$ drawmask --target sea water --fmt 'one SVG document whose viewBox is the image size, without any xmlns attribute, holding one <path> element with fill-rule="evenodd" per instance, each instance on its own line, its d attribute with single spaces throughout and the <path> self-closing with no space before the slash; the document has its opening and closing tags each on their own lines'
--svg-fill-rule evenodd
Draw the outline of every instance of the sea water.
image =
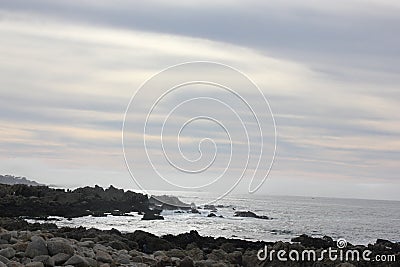
<svg viewBox="0 0 400 267">
<path fill-rule="evenodd" d="M 92 227 L 100 229 L 109 229 L 114 228 L 124 232 L 132 232 L 139 229 L 158 235 L 177 234 L 197 230 L 201 235 L 217 237 L 237 238 L 249 240 L 274 241 L 280 240 L 287 241 L 296 236 L 303 234 L 319 237 L 326 235 L 335 238 L 343 238 L 353 244 L 363 244 L 374 243 L 378 238 L 390 240 L 396 242 L 400 242 L 400 201 L 392 201 L 329 198 L 298 197 L 290 196 L 232 195 L 228 195 L 214 204 L 224 206 L 213 213 L 224 218 L 207 216 L 211 210 L 199 209 L 200 214 L 186 213 L 188 212 L 178 213 L 174 211 L 163 211 L 164 220 L 142 221 L 140 215 L 133 213 L 129 216 L 118 216 L 96 217 L 88 216 L 69 220 L 62 218 L 55 222 L 58 226 L 77 226 Z M 175 195 L 185 202 L 205 203 L 213 199 L 213 195 L 202 193 L 188 193 L 176 192 Z M 251 211 L 259 215 L 265 215 L 273 219 L 268 220 L 253 218 L 234 217 L 234 211 Z"/>
</svg>

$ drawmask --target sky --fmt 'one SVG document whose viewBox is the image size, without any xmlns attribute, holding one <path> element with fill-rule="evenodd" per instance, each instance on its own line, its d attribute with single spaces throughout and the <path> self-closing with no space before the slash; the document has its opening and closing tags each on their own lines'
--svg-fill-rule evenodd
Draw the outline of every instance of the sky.
<svg viewBox="0 0 400 267">
<path fill-rule="evenodd" d="M 232 187 L 236 193 L 248 193 L 248 188 L 260 187 L 255 194 L 291 195 L 400 200 L 400 88 L 400 3 L 392 0 L 347 1 L 190 1 L 69 1 L 65 0 L 9 1 L 0 0 L 0 173 L 27 177 L 39 182 L 71 188 L 86 185 L 113 185 L 127 189 L 216 191 L 225 192 Z M 181 82 L 205 80 L 233 88 L 235 95 L 225 88 L 206 84 L 189 84 L 163 97 L 148 118 L 151 107 L 164 92 Z M 260 129 L 251 111 L 244 103 L 248 103 L 260 120 Z M 187 170 L 207 170 L 195 173 L 180 171 L 172 166 Z M 222 174 L 222 178 L 209 186 L 201 187 L 214 181 Z M 124 124 L 124 147 L 121 141 Z"/>
</svg>

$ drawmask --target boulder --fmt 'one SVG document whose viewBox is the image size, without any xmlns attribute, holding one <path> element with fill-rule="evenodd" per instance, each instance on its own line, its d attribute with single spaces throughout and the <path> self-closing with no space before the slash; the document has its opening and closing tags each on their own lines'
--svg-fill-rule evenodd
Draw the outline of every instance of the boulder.
<svg viewBox="0 0 400 267">
<path fill-rule="evenodd" d="M 225 261 L 227 259 L 228 255 L 224 250 L 220 249 L 214 249 L 211 253 L 207 255 L 207 259 L 213 260 L 216 261 Z"/>
<path fill-rule="evenodd" d="M 52 257 L 52 258 L 56 265 L 60 265 L 66 262 L 71 256 L 71 255 L 64 253 L 59 253 L 53 256 Z"/>
<path fill-rule="evenodd" d="M 25 255 L 28 257 L 33 258 L 40 255 L 48 255 L 48 251 L 45 240 L 42 237 L 38 236 L 34 236 L 30 239 L 33 241 L 29 243 L 25 251 Z"/>
<path fill-rule="evenodd" d="M 99 249 L 96 253 L 96 257 L 95 257 L 97 261 L 98 261 L 106 263 L 111 263 L 113 260 L 110 254 L 104 251 L 100 250 Z"/>
<path fill-rule="evenodd" d="M 64 265 L 71 265 L 79 267 L 88 267 L 90 266 L 88 262 L 82 257 L 78 255 L 74 255 L 65 262 Z"/>
<path fill-rule="evenodd" d="M 6 258 L 10 259 L 14 257 L 16 253 L 16 252 L 13 248 L 9 247 L 7 248 L 1 249 L 0 251 L 0 255 Z"/>
<path fill-rule="evenodd" d="M 191 257 L 193 260 L 198 261 L 203 260 L 204 258 L 204 253 L 200 248 L 196 247 L 186 251 L 187 255 Z"/>
<path fill-rule="evenodd" d="M 195 261 L 194 264 L 196 267 L 212 267 L 217 266 L 215 261 L 211 260 L 199 260 L 201 261 Z"/>
<path fill-rule="evenodd" d="M 257 257 L 257 251 L 253 251 L 247 250 L 242 256 L 242 266 L 247 267 L 253 267 L 260 266 L 260 262 Z M 280 266 L 278 265 L 277 265 L 275 266 Z"/>
<path fill-rule="evenodd" d="M 0 255 L 0 262 L 5 263 L 3 264 L 7 264 L 10 260 L 9 259 L 5 257 Z"/>
<path fill-rule="evenodd" d="M 18 252 L 25 252 L 28 245 L 28 243 L 26 242 L 18 242 L 14 244 L 13 243 L 12 248 L 13 248 Z"/>
<path fill-rule="evenodd" d="M 173 249 L 169 250 L 165 252 L 166 256 L 170 257 L 174 257 L 179 258 L 181 259 L 185 257 L 186 255 L 185 251 L 178 249 Z"/>
<path fill-rule="evenodd" d="M 67 254 L 72 255 L 74 254 L 74 250 L 72 246 L 69 244 L 67 240 L 59 239 L 55 239 L 57 240 L 51 240 L 47 241 L 47 246 L 50 257 L 59 253 L 63 253 Z"/>
<path fill-rule="evenodd" d="M 88 263 L 90 267 L 96 267 L 98 266 L 98 262 L 94 259 L 89 257 L 84 257 L 84 258 Z"/>
<path fill-rule="evenodd" d="M 153 234 L 145 232 L 140 230 L 136 230 L 130 237 L 133 241 L 137 242 L 138 245 L 141 250 L 146 253 L 151 253 L 158 250 L 168 250 L 174 248 L 174 245 L 167 241 L 160 238 Z"/>
<path fill-rule="evenodd" d="M 41 256 L 37 256 L 33 258 L 32 262 L 42 262 L 45 266 L 50 267 L 55 266 L 55 262 L 53 258 L 47 255 L 39 255 Z"/>
<path fill-rule="evenodd" d="M 229 253 L 228 252 L 227 259 L 231 264 L 242 266 L 242 253 L 238 251 L 233 252 Z"/>
<path fill-rule="evenodd" d="M 116 260 L 117 263 L 120 264 L 128 264 L 130 263 L 130 259 L 131 257 L 129 255 L 125 254 L 119 254 Z"/>
<path fill-rule="evenodd" d="M 192 267 L 196 266 L 194 264 L 194 261 L 189 257 L 187 256 L 183 258 L 180 262 L 179 267 Z"/>
<path fill-rule="evenodd" d="M 29 263 L 28 263 L 24 266 L 29 267 L 44 267 L 44 264 L 41 262 L 31 262 Z"/>
<path fill-rule="evenodd" d="M 7 266 L 8 267 L 24 267 L 24 265 L 16 261 L 11 261 L 6 264 Z"/>
<path fill-rule="evenodd" d="M 95 241 L 87 240 L 89 241 L 85 241 L 79 242 L 77 244 L 78 246 L 83 247 L 93 248 L 95 243 L 93 242 Z"/>
<path fill-rule="evenodd" d="M 0 234 L 0 239 L 4 240 L 8 242 L 10 241 L 11 237 L 11 233 L 9 232 L 3 232 L 1 233 Z"/>
</svg>

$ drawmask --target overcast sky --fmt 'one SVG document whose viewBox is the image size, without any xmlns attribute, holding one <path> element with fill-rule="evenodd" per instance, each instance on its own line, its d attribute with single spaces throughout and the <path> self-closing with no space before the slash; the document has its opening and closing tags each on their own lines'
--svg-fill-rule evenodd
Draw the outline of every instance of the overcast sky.
<svg viewBox="0 0 400 267">
<path fill-rule="evenodd" d="M 241 71 L 257 84 L 269 103 L 275 117 L 277 136 L 276 158 L 268 178 L 257 193 L 268 194 L 366 198 L 399 200 L 400 174 L 400 3 L 394 0 L 358 1 L 354 0 L 338 1 L 142 1 L 45 1 L 0 1 L 0 158 L 0 173 L 24 176 L 45 183 L 71 187 L 96 184 L 138 189 L 126 168 L 121 142 L 121 130 L 125 111 L 132 96 L 144 81 L 167 67 L 189 61 L 211 61 L 229 65 Z M 150 157 L 155 157 L 155 165 L 172 177 L 174 183 L 191 186 L 211 181 L 229 161 L 231 147 L 225 126 L 233 140 L 233 159 L 229 167 L 228 178 L 212 188 L 223 191 L 227 184 L 233 185 L 246 164 L 247 151 L 246 134 L 232 109 L 244 118 L 250 139 L 250 172 L 257 170 L 256 158 L 261 144 L 250 112 L 222 89 L 198 85 L 183 89 L 161 103 L 147 135 L 159 137 L 159 130 L 166 115 L 183 102 L 182 109 L 171 116 L 164 140 L 170 160 L 185 164 L 177 149 L 177 132 L 188 119 L 198 116 L 215 117 L 224 127 L 210 120 L 193 122 L 183 129 L 181 138 L 182 152 L 191 160 L 204 156 L 197 167 L 206 166 L 217 152 L 214 166 L 199 176 L 169 170 L 156 139 L 148 142 Z M 143 142 L 143 122 L 154 102 L 169 85 L 210 72 L 210 80 L 229 84 L 254 107 L 256 112 L 264 121 L 263 135 L 265 158 L 261 158 L 260 172 L 266 174 L 273 154 L 273 126 L 271 117 L 255 87 L 246 87 L 243 79 L 228 70 L 212 70 L 208 67 L 192 68 L 180 69 L 178 73 L 170 73 L 144 90 L 127 117 L 128 135 L 127 160 L 132 171 L 140 181 L 146 181 L 145 189 L 158 190 L 167 188 L 157 178 L 140 146 Z M 244 176 L 235 192 L 246 193 L 251 177 Z M 215 145 L 208 139 L 198 149 L 199 141 L 204 138 L 214 139 Z M 253 181 L 256 186 L 262 182 L 262 175 Z M 198 97 L 197 102 L 183 101 Z"/>
</svg>

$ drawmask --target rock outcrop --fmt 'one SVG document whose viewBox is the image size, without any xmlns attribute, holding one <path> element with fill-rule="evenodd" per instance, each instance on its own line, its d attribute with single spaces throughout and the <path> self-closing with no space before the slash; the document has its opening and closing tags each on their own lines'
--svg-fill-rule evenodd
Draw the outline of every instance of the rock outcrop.
<svg viewBox="0 0 400 267">
<path fill-rule="evenodd" d="M 253 212 L 249 211 L 236 211 L 234 214 L 235 217 L 249 217 L 261 219 L 265 219 L 267 220 L 272 219 L 267 216 L 263 215 L 258 215 Z"/>
<path fill-rule="evenodd" d="M 103 216 L 107 213 L 117 214 L 125 214 L 133 211 L 140 212 L 145 212 L 149 210 L 149 203 L 147 195 L 142 194 L 115 188 L 111 185 L 108 189 L 104 189 L 98 186 L 92 187 L 85 187 L 74 190 L 53 189 L 46 186 L 30 186 L 21 184 L 13 185 L 0 184 L 0 217 L 17 217 L 21 216 L 30 217 L 46 217 L 50 216 L 73 217 L 77 217 L 90 215 L 97 216 Z"/>
</svg>

